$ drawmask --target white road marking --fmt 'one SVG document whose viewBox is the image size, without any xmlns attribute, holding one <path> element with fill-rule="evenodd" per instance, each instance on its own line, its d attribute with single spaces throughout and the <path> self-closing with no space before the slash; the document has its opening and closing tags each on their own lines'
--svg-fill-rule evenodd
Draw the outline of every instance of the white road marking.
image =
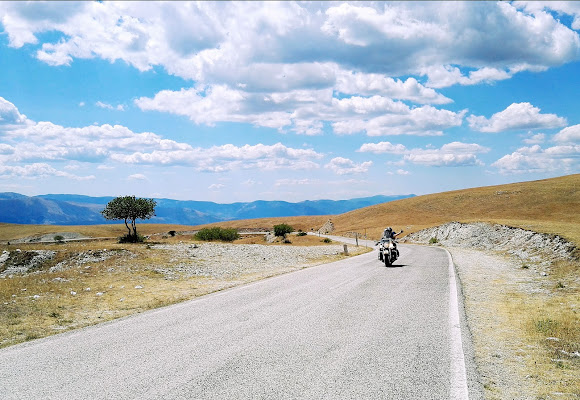
<svg viewBox="0 0 580 400">
<path fill-rule="evenodd" d="M 458 297 L 453 260 L 449 251 L 445 250 L 448 256 L 449 264 L 449 287 L 450 291 L 449 314 L 452 365 L 451 366 L 451 386 L 450 399 L 457 400 L 465 400 L 469 399 L 467 381 L 466 369 L 462 342 L 462 338 L 459 315 Z"/>
</svg>

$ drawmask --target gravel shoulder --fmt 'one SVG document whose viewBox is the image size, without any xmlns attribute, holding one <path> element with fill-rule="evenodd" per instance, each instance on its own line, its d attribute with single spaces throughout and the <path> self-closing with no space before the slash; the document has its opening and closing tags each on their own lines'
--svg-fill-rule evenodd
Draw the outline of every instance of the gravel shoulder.
<svg viewBox="0 0 580 400">
<path fill-rule="evenodd" d="M 444 246 L 451 253 L 461 284 L 467 323 L 473 343 L 476 364 L 487 399 L 580 399 L 580 359 L 578 333 L 578 317 L 579 283 L 578 270 L 577 249 L 570 243 L 555 235 L 548 235 L 511 227 L 481 223 L 468 224 L 450 223 L 412 234 L 405 238 L 406 242 Z M 558 270 L 558 265 L 566 265 L 573 272 L 564 274 Z M 551 328 L 567 325 L 571 327 L 559 331 Z M 564 340 L 564 332 L 570 335 Z"/>
</svg>

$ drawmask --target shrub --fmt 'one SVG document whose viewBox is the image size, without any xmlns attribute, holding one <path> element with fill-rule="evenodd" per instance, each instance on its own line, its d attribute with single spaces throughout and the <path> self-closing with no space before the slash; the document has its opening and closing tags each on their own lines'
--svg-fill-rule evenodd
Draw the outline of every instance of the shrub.
<svg viewBox="0 0 580 400">
<path fill-rule="evenodd" d="M 274 226 L 274 235 L 278 237 L 283 237 L 287 234 L 293 232 L 293 228 L 287 224 L 280 224 Z"/>
<path fill-rule="evenodd" d="M 300 230 L 299 230 L 297 234 L 297 236 L 306 236 L 307 234 L 307 233 Z"/>
<path fill-rule="evenodd" d="M 120 237 L 119 238 L 119 243 L 142 243 L 146 240 L 144 236 L 139 234 L 135 235 L 131 234 L 126 234 Z"/>
<path fill-rule="evenodd" d="M 64 243 L 64 237 L 61 235 L 55 235 L 53 239 L 54 239 L 55 242 L 60 244 Z"/>
<path fill-rule="evenodd" d="M 231 242 L 239 238 L 239 234 L 237 230 L 238 229 L 230 228 L 212 227 L 214 228 L 203 228 L 193 236 L 196 240 L 209 241 L 222 241 Z"/>
<path fill-rule="evenodd" d="M 437 244 L 439 242 L 437 238 L 436 237 L 433 237 L 429 240 L 429 244 Z"/>
<path fill-rule="evenodd" d="M 174 237 L 176 235 L 176 231 L 174 230 L 172 230 L 167 233 L 172 237 Z"/>
<path fill-rule="evenodd" d="M 322 242 L 327 243 L 332 243 L 332 240 L 329 238 L 324 238 L 322 241 Z"/>
</svg>

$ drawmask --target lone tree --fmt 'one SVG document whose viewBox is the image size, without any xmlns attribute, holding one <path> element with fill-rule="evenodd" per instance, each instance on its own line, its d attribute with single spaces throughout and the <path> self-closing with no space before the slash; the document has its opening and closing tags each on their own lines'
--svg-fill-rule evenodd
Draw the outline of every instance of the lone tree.
<svg viewBox="0 0 580 400">
<path fill-rule="evenodd" d="M 155 207 L 157 204 L 155 200 L 151 199 L 137 198 L 134 196 L 122 196 L 114 199 L 109 202 L 101 213 L 107 220 L 123 220 L 128 230 L 127 239 L 132 242 L 137 242 L 138 238 L 136 226 L 136 219 L 148 219 L 155 215 Z M 130 228 L 128 224 L 129 220 L 132 223 Z"/>
</svg>

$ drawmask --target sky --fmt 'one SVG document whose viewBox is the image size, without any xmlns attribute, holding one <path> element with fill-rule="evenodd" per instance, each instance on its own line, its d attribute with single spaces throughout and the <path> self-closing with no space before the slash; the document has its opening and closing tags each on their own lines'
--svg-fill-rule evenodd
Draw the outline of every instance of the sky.
<svg viewBox="0 0 580 400">
<path fill-rule="evenodd" d="M 377 195 L 420 194 L 548 178 L 580 172 L 580 2 L 109 2 L 0 2 L 0 191 L 32 195 L 60 193 L 96 196 L 135 196 L 230 203 L 238 201 L 344 199 Z"/>
</svg>

